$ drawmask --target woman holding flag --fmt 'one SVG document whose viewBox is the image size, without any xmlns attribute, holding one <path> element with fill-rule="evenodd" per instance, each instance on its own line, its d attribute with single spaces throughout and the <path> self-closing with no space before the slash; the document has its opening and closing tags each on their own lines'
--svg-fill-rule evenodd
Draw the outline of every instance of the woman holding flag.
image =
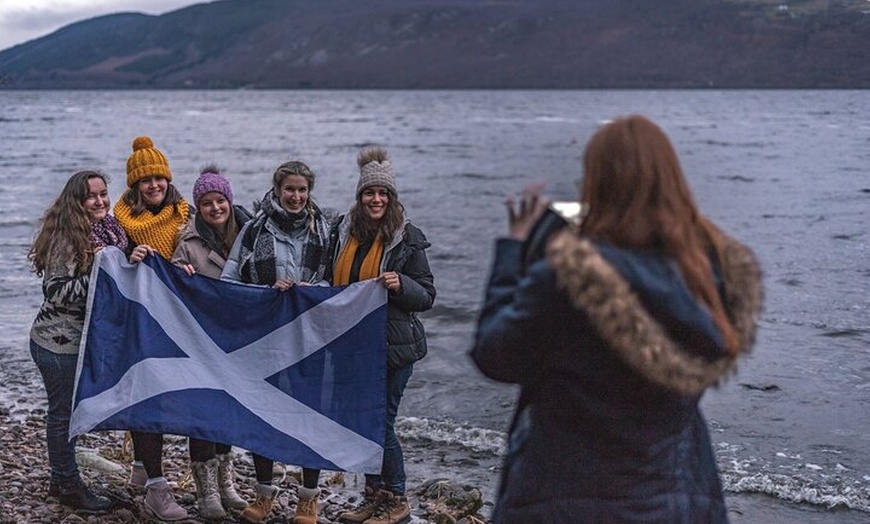
<svg viewBox="0 0 870 524">
<path fill-rule="evenodd" d="M 132 146 L 133 150 L 126 163 L 128 189 L 114 207 L 114 214 L 135 246 L 129 260 L 134 263 L 141 262 L 145 257 L 156 253 L 168 261 L 172 257 L 179 231 L 188 220 L 189 212 L 188 203 L 172 183 L 172 174 L 165 156 L 146 135 L 135 138 Z M 130 482 L 135 485 L 144 486 L 146 490 L 144 505 L 154 516 L 163 521 L 177 521 L 188 517 L 188 512 L 175 501 L 168 483 L 163 475 L 162 462 L 163 434 L 131 431 L 134 450 L 134 462 Z"/>
<path fill-rule="evenodd" d="M 365 148 L 357 158 L 360 173 L 356 190 L 356 203 L 332 229 L 330 242 L 331 264 L 327 274 L 332 285 L 344 285 L 376 277 L 388 291 L 387 357 L 385 446 L 381 474 L 366 476 L 364 497 L 356 508 L 341 515 L 342 522 L 374 524 L 398 524 L 410 520 L 410 507 L 405 496 L 405 473 L 402 449 L 394 427 L 400 401 L 412 373 L 414 363 L 425 356 L 427 349 L 425 331 L 416 314 L 432 307 L 436 294 L 433 278 L 425 251 L 430 245 L 422 231 L 408 221 L 398 197 L 395 178 L 387 153 L 383 148 Z"/>
<path fill-rule="evenodd" d="M 328 219 L 310 196 L 315 184 L 315 173 L 301 161 L 290 161 L 279 166 L 272 176 L 272 187 L 258 204 L 257 213 L 238 234 L 220 278 L 231 281 L 268 286 L 285 292 L 295 285 L 322 284 L 325 270 L 329 228 Z M 258 454 L 253 454 L 256 479 L 256 501 L 242 511 L 241 517 L 244 522 L 261 523 L 271 511 L 278 489 L 273 484 L 273 460 Z M 303 484 L 298 490 L 298 502 L 293 520 L 294 524 L 317 524 L 319 491 L 318 485 L 320 471 L 316 469 L 302 468 Z"/>
<path fill-rule="evenodd" d="M 203 168 L 193 186 L 192 195 L 196 213 L 181 230 L 171 262 L 183 268 L 190 276 L 197 273 L 206 277 L 219 279 L 227 257 L 241 226 L 251 218 L 250 213 L 241 206 L 233 205 L 233 192 L 229 181 L 216 166 L 210 165 Z M 201 517 L 207 519 L 222 519 L 226 517 L 226 508 L 243 509 L 248 505 L 237 493 L 234 486 L 234 470 L 230 445 L 190 437 L 189 446 L 190 459 L 197 493 L 196 505 Z"/>
<path fill-rule="evenodd" d="M 106 176 L 95 171 L 79 171 L 69 178 L 61 193 L 44 214 L 28 253 L 32 270 L 43 279 L 44 300 L 30 331 L 31 355 L 42 376 L 48 398 L 46 433 L 50 471 L 49 496 L 59 497 L 61 503 L 80 511 L 91 512 L 105 511 L 111 507 L 111 500 L 92 492 L 81 480 L 75 456 L 76 438 L 68 439 L 78 354 L 83 332 L 89 279 L 95 253 L 104 246 L 113 245 L 123 250 L 127 248 L 128 240 L 124 231 L 109 213 L 110 205 Z"/>
</svg>

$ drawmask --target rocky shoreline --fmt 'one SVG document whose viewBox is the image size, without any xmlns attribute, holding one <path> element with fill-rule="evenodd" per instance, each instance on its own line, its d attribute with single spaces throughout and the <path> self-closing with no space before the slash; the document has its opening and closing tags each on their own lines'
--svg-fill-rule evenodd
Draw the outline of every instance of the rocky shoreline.
<svg viewBox="0 0 870 524">
<path fill-rule="evenodd" d="M 48 468 L 45 444 L 45 410 L 33 407 L 24 417 L 20 408 L 14 418 L 7 407 L 0 408 L 0 524 L 39 523 L 83 523 L 102 524 L 154 522 L 142 505 L 145 490 L 128 484 L 131 449 L 121 430 L 86 434 L 78 440 L 77 457 L 83 477 L 95 492 L 109 497 L 115 503 L 111 511 L 96 515 L 77 513 L 48 496 Z M 429 522 L 465 524 L 479 524 L 487 522 L 479 512 L 484 505 L 480 489 L 460 485 L 440 478 L 422 482 L 408 492 L 412 507 L 412 522 Z M 198 517 L 195 507 L 195 490 L 188 463 L 186 437 L 165 436 L 164 474 L 173 486 L 176 499 L 190 513 L 190 518 L 179 522 L 183 524 L 206 522 Z M 321 502 L 319 524 L 339 523 L 338 516 L 358 502 L 364 481 L 362 475 L 324 471 L 321 475 Z M 299 485 L 298 469 L 277 465 L 276 485 L 281 489 L 272 513 L 266 522 L 270 524 L 290 522 L 296 503 L 296 491 Z M 237 489 L 245 500 L 253 500 L 253 464 L 248 454 L 236 450 Z M 238 512 L 231 513 L 222 522 L 238 522 Z"/>
<path fill-rule="evenodd" d="M 83 477 L 95 490 L 112 498 L 116 502 L 114 510 L 101 515 L 79 515 L 48 496 L 48 469 L 45 445 L 45 394 L 36 369 L 25 353 L 15 353 L 7 346 L 0 348 L 0 500 L 0 524 L 46 524 L 50 523 L 135 524 L 155 521 L 142 510 L 143 490 L 128 485 L 130 458 L 123 446 L 124 433 L 119 431 L 91 433 L 79 439 L 80 458 L 89 466 L 81 468 Z M 481 524 L 491 512 L 501 466 L 501 457 L 485 452 L 479 453 L 418 439 L 403 439 L 413 524 L 436 522 L 440 524 Z M 796 522 L 804 524 L 855 524 L 867 522 L 864 512 L 793 504 L 762 494 L 725 492 L 731 524 L 782 524 Z M 357 502 L 364 483 L 363 475 L 322 472 L 321 477 L 322 497 L 319 524 L 337 524 L 337 515 Z M 181 524 L 201 523 L 194 507 L 194 491 L 184 438 L 167 436 L 164 457 L 165 474 L 174 487 L 176 497 L 192 516 Z M 278 506 L 267 523 L 272 524 L 288 522 L 295 504 L 299 471 L 289 467 L 279 486 Z M 253 500 L 253 467 L 249 455 L 240 451 L 236 454 L 237 490 L 248 500 Z M 556 482 L 571 482 L 574 473 L 566 471 Z M 237 513 L 229 516 L 221 524 L 237 522 Z M 450 480 L 460 478 L 467 484 L 461 485 Z"/>
</svg>

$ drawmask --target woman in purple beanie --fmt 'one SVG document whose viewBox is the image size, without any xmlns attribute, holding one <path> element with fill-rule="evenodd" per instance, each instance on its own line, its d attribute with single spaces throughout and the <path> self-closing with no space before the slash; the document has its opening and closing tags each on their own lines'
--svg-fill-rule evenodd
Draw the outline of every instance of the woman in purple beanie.
<svg viewBox="0 0 870 524">
<path fill-rule="evenodd" d="M 192 195 L 196 213 L 181 230 L 177 245 L 171 260 L 174 264 L 182 267 L 190 274 L 196 273 L 212 278 L 219 279 L 225 263 L 238 233 L 242 227 L 251 217 L 251 213 L 241 206 L 233 204 L 233 194 L 230 182 L 214 164 L 203 167 L 193 187 Z"/>
<path fill-rule="evenodd" d="M 215 165 L 208 165 L 202 169 L 193 187 L 192 196 L 196 212 L 181 230 L 171 262 L 183 268 L 189 275 L 198 274 L 211 278 L 219 279 L 227 257 L 241 226 L 251 218 L 251 214 L 241 206 L 233 205 L 233 192 L 229 181 Z M 226 509 L 243 509 L 248 505 L 237 493 L 233 484 L 234 470 L 230 445 L 190 438 L 189 447 L 191 466 L 196 487 L 197 506 L 200 516 L 206 519 L 222 519 L 226 517 Z"/>
</svg>

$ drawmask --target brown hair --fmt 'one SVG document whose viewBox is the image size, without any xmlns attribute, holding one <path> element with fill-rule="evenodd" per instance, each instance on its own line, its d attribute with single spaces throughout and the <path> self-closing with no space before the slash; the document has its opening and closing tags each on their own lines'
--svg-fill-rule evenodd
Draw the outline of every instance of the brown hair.
<svg viewBox="0 0 870 524">
<path fill-rule="evenodd" d="M 307 180 L 309 193 L 313 191 L 315 185 L 316 175 L 304 162 L 298 161 L 289 161 L 280 165 L 273 174 L 273 184 L 276 194 L 280 192 L 280 187 L 284 179 L 290 175 L 298 175 L 303 177 Z"/>
<path fill-rule="evenodd" d="M 231 195 L 223 194 L 229 203 L 229 214 L 226 226 L 225 236 L 222 237 L 222 244 L 223 252 L 221 253 L 225 258 L 231 250 L 240 228 L 236 219 L 236 211 L 231 199 Z M 211 173 L 217 174 L 223 176 L 222 170 L 216 164 L 212 163 L 203 166 L 200 170 L 200 175 Z M 176 245 L 183 234 L 183 227 L 177 236 Z M 199 202 L 195 202 L 196 211 L 199 215 Z M 230 188 L 228 179 L 227 181 L 227 187 Z M 220 234 L 217 238 L 221 238 Z"/>
<path fill-rule="evenodd" d="M 357 192 L 356 201 L 350 212 L 350 234 L 362 243 L 374 240 L 379 232 L 387 246 L 391 243 L 395 234 L 404 222 L 404 207 L 401 203 L 396 192 L 393 187 L 383 186 L 388 190 L 389 200 L 383 218 L 376 222 L 371 220 L 361 207 L 362 191 Z M 371 162 L 385 162 L 389 160 L 388 151 L 379 147 L 366 147 L 358 154 L 357 163 L 360 168 Z"/>
<path fill-rule="evenodd" d="M 311 232 L 316 231 L 316 220 L 318 217 L 318 211 L 311 194 L 315 185 L 316 175 L 303 161 L 289 161 L 280 165 L 273 174 L 273 191 L 276 197 L 280 194 L 281 189 L 281 185 L 286 177 L 293 175 L 301 176 L 307 180 L 308 198 L 306 205 L 308 213 L 308 226 Z"/>
<path fill-rule="evenodd" d="M 94 251 L 88 237 L 90 232 L 90 223 L 83 204 L 88 197 L 89 191 L 88 180 L 98 178 L 108 185 L 107 176 L 96 171 L 86 170 L 73 174 L 67 181 L 60 194 L 42 216 L 27 255 L 32 271 L 41 277 L 46 269 L 53 266 L 73 264 L 79 274 L 89 271 L 93 261 Z"/>
<path fill-rule="evenodd" d="M 698 211 L 675 151 L 666 134 L 654 123 L 643 116 L 633 115 L 607 123 L 589 140 L 584 153 L 584 175 L 581 187 L 581 201 L 589 204 L 589 212 L 581 225 L 581 232 L 625 248 L 661 252 L 675 259 L 690 290 L 698 300 L 710 309 L 714 320 L 724 339 L 726 350 L 733 355 L 739 351 L 737 335 L 717 289 L 709 256 L 712 250 L 721 256 L 717 240 L 720 236 L 717 228 Z"/>
<path fill-rule="evenodd" d="M 136 217 L 144 212 L 147 207 L 139 189 L 139 184 L 144 178 L 137 182 L 122 195 L 122 200 L 131 207 L 131 216 Z M 173 205 L 175 215 L 180 213 L 178 205 L 183 198 L 181 194 L 173 184 L 167 178 L 167 188 L 161 208 L 167 205 Z"/>
</svg>

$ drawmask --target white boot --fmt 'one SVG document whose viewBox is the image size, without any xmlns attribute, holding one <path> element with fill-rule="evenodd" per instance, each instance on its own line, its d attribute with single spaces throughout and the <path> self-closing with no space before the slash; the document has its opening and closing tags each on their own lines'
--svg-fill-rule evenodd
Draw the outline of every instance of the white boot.
<svg viewBox="0 0 870 524">
<path fill-rule="evenodd" d="M 231 453 L 217 454 L 218 463 L 218 475 L 217 480 L 221 503 L 225 509 L 244 509 L 248 505 L 243 498 L 239 496 L 234 487 L 235 472 Z"/>
<path fill-rule="evenodd" d="M 212 520 L 223 520 L 226 516 L 218 491 L 218 471 L 219 463 L 217 458 L 213 458 L 205 462 L 192 462 L 191 465 L 196 488 L 196 505 L 200 516 L 205 519 Z"/>
</svg>

